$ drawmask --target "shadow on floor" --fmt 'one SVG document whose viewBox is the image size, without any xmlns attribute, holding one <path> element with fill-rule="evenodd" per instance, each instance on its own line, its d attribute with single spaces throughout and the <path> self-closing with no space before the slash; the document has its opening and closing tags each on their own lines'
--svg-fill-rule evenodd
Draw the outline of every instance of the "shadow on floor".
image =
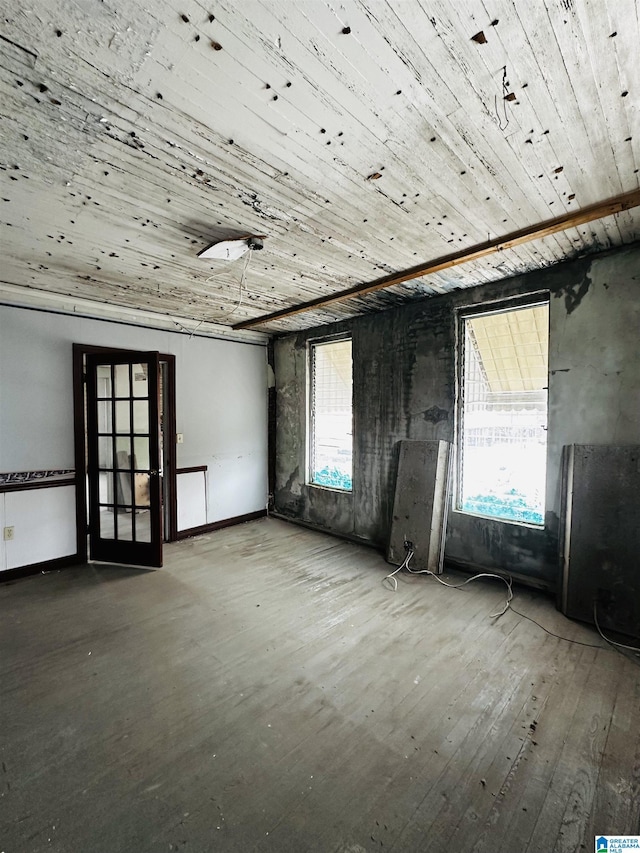
<svg viewBox="0 0 640 853">
<path fill-rule="evenodd" d="M 131 578 L 137 576 L 142 576 L 156 571 L 156 569 L 144 567 L 106 563 L 89 563 L 82 568 L 87 569 L 91 572 L 92 576 L 102 581 L 107 582 Z"/>
</svg>

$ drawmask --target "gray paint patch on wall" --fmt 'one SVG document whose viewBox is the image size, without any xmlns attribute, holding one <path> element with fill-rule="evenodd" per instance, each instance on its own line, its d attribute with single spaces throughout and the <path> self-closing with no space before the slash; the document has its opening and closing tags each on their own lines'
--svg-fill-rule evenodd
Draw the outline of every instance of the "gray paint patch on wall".
<svg viewBox="0 0 640 853">
<path fill-rule="evenodd" d="M 554 295 L 557 298 L 563 297 L 567 314 L 571 314 L 581 303 L 588 292 L 592 282 L 588 273 L 586 273 L 581 281 L 576 283 L 570 282 L 558 288 Z"/>
<path fill-rule="evenodd" d="M 448 420 L 449 416 L 449 412 L 448 411 L 437 406 L 433 406 L 421 413 L 423 418 L 430 423 L 435 424 Z"/>
</svg>

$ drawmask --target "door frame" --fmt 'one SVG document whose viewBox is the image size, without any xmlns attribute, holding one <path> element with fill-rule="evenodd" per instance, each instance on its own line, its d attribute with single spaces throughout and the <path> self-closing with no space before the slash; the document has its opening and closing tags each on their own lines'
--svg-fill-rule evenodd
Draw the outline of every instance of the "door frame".
<svg viewBox="0 0 640 853">
<path fill-rule="evenodd" d="M 77 554 L 79 561 L 86 562 L 88 557 L 87 539 L 88 535 L 87 490 L 87 427 L 85 411 L 85 355 L 126 351 L 121 347 L 110 347 L 73 343 L 73 388 L 76 521 Z M 159 353 L 159 362 L 167 364 L 166 377 L 166 387 L 162 393 L 167 406 L 164 412 L 163 435 L 166 452 L 166 464 L 163 473 L 168 489 L 168 523 L 165 527 L 164 541 L 169 542 L 177 541 L 177 475 L 176 452 L 175 355 Z M 165 403 L 159 401 L 162 408 Z"/>
</svg>

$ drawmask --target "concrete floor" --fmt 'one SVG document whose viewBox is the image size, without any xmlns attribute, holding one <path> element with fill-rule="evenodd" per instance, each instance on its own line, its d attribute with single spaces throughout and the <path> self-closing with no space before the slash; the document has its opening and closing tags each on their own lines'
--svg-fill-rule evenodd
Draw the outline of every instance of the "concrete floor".
<svg viewBox="0 0 640 853">
<path fill-rule="evenodd" d="M 0 585 L 1 693 L 0 852 L 143 853 L 154 851 L 303 851 L 354 853 L 373 850 L 532 853 L 592 850 L 594 834 L 640 833 L 640 667 L 616 652 L 559 640 L 512 612 L 496 621 L 489 617 L 504 599 L 500 583 L 477 582 L 460 591 L 447 590 L 426 577 L 405 577 L 394 594 L 380 583 L 389 569 L 377 552 L 271 519 L 265 519 L 166 547 L 166 569 L 151 571 L 94 564 Z M 556 633 L 595 646 L 604 645 L 590 628 L 565 620 L 545 596 L 518 589 L 514 605 Z"/>
</svg>

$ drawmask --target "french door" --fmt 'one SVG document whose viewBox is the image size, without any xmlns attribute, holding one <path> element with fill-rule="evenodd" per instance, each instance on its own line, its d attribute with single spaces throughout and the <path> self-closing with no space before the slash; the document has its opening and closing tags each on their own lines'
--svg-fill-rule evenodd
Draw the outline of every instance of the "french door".
<svg viewBox="0 0 640 853">
<path fill-rule="evenodd" d="M 86 354 L 87 451 L 89 502 L 89 555 L 94 560 L 155 567 L 162 567 L 162 520 L 161 455 L 159 421 L 159 352 L 118 351 Z"/>
</svg>

